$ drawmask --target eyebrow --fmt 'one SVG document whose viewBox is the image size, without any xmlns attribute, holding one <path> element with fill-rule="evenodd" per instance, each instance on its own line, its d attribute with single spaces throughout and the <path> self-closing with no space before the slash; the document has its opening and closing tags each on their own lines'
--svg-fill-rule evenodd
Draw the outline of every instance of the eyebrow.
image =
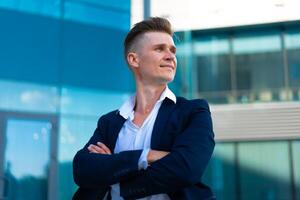
<svg viewBox="0 0 300 200">
<path fill-rule="evenodd" d="M 152 46 L 157 47 L 163 47 L 161 46 L 165 47 L 163 46 L 168 46 L 168 45 L 164 43 L 159 43 L 161 44 L 156 44 Z M 175 45 L 171 45 L 171 49 L 176 50 L 177 49 Z"/>
</svg>

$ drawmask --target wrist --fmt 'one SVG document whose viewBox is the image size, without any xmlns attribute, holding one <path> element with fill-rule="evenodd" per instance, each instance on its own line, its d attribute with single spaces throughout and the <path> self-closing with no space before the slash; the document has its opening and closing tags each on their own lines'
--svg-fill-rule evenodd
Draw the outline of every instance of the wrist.
<svg viewBox="0 0 300 200">
<path fill-rule="evenodd" d="M 144 170 L 148 167 L 149 163 L 148 164 L 148 160 L 147 156 L 148 158 L 148 154 L 150 150 L 149 148 L 147 149 L 143 149 L 143 150 L 138 162 L 138 167 L 140 171 L 140 169 L 144 169 Z"/>
<path fill-rule="evenodd" d="M 147 160 L 148 164 L 151 164 L 153 161 L 153 150 L 150 149 L 147 156 Z"/>
</svg>

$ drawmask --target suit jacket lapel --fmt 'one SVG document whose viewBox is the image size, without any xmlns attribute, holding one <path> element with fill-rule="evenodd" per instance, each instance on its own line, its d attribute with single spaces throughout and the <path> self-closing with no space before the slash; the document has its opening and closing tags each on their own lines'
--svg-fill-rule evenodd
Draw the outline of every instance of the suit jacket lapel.
<svg viewBox="0 0 300 200">
<path fill-rule="evenodd" d="M 110 149 L 113 150 L 114 150 L 118 136 L 119 133 L 123 125 L 126 120 L 126 119 L 122 117 L 119 113 L 120 112 L 116 112 L 116 113 L 113 117 L 110 124 L 109 123 L 108 133 Z"/>
<path fill-rule="evenodd" d="M 166 125 L 172 110 L 175 108 L 175 105 L 173 101 L 167 98 L 163 101 L 163 102 L 159 110 L 156 120 L 154 124 L 151 141 L 151 148 L 153 148 L 155 149 L 157 144 L 159 143 L 160 137 L 160 133 L 161 135 L 163 131 L 165 126 Z"/>
</svg>

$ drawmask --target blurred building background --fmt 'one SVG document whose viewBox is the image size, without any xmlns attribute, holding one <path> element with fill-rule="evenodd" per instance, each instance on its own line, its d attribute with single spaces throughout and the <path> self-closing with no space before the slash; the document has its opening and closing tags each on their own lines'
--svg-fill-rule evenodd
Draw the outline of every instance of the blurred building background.
<svg viewBox="0 0 300 200">
<path fill-rule="evenodd" d="M 70 199 L 76 188 L 72 178 L 72 159 L 76 151 L 83 146 L 92 134 L 99 116 L 118 107 L 134 90 L 134 83 L 123 59 L 123 39 L 132 24 L 148 16 L 158 16 L 167 17 L 175 27 L 178 52 L 178 69 L 176 78 L 170 86 L 176 94 L 191 98 L 206 98 L 211 106 L 217 143 L 214 155 L 204 176 L 204 181 L 212 187 L 219 200 L 300 200 L 300 108 L 300 14 L 298 10 L 300 4 L 295 0 L 274 0 L 243 2 L 235 0 L 220 1 L 180 0 L 41 0 L 0 0 L 0 6 L 0 199 L 11 200 Z"/>
</svg>

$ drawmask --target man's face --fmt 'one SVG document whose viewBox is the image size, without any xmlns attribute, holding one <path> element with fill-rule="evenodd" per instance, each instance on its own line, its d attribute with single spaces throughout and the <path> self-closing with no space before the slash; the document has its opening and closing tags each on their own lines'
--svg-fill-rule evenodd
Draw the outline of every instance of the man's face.
<svg viewBox="0 0 300 200">
<path fill-rule="evenodd" d="M 137 74 L 137 78 L 139 78 L 142 82 L 146 83 L 155 84 L 165 84 L 173 80 L 176 72 L 177 62 L 175 55 L 176 55 L 176 48 L 173 39 L 169 34 L 162 32 L 148 32 L 143 35 L 138 42 L 136 51 L 137 57 L 137 64 L 138 66 L 136 70 Z"/>
</svg>

